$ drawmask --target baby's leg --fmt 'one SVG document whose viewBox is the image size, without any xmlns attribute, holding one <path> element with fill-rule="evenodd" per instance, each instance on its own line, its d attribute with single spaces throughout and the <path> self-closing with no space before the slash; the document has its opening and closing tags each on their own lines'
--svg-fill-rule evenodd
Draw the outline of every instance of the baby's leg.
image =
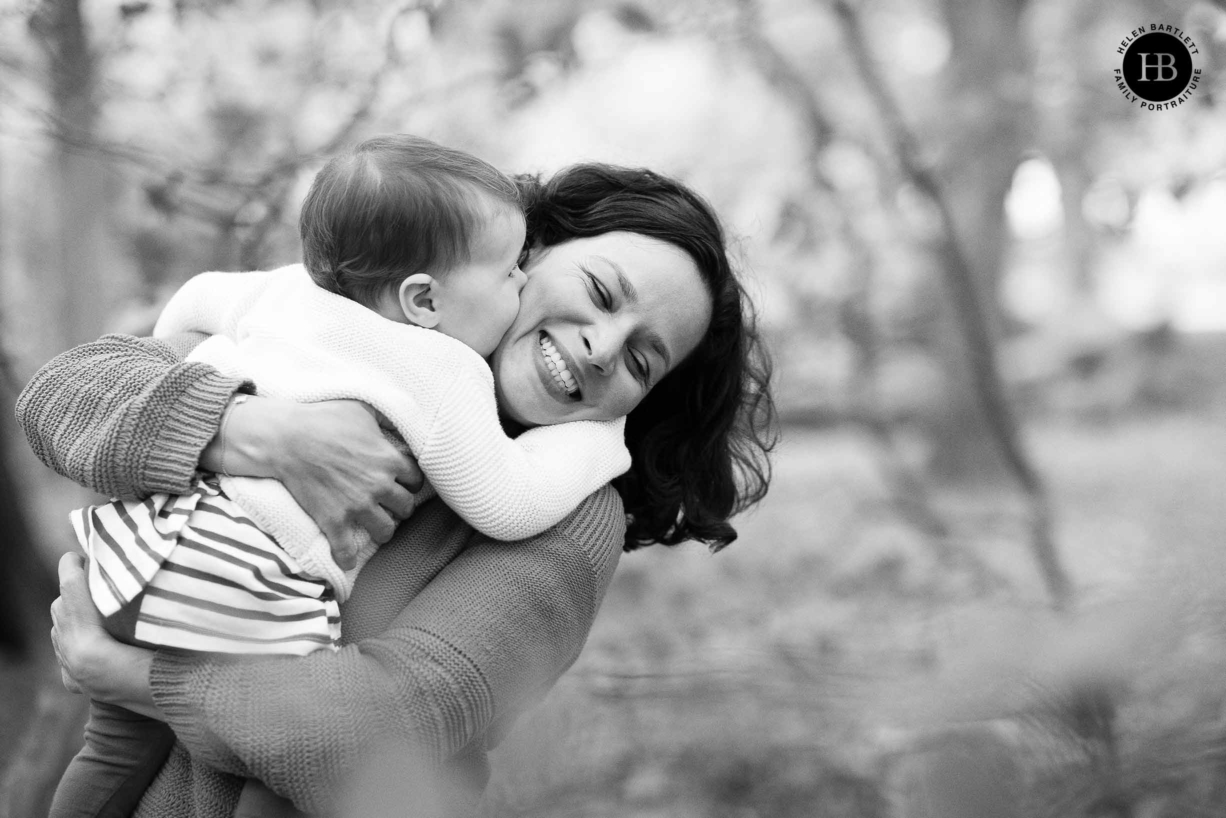
<svg viewBox="0 0 1226 818">
<path fill-rule="evenodd" d="M 175 740 L 173 732 L 166 724 L 113 705 L 91 701 L 89 718 L 85 730 L 85 744 L 70 763 L 55 792 L 49 818 L 129 818 L 145 791 L 162 766 Z"/>
</svg>

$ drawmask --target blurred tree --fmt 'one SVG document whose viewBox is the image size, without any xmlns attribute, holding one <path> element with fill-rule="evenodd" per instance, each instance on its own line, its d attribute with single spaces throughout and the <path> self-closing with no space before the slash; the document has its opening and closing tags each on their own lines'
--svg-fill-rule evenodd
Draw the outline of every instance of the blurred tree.
<svg viewBox="0 0 1226 818">
<path fill-rule="evenodd" d="M 50 626 L 48 607 L 57 594 L 57 584 L 49 567 L 37 552 L 37 542 L 30 532 L 23 504 L 23 491 L 13 472 L 9 455 L 9 439 L 13 431 L 13 422 L 0 423 L 0 654 L 8 653 L 11 658 L 26 659 L 36 647 L 43 645 Z"/>
<path fill-rule="evenodd" d="M 996 349 L 999 322 L 992 321 L 1000 310 L 996 290 L 1003 253 L 1003 234 L 993 242 L 967 244 L 959 231 L 959 198 L 925 162 L 919 146 L 885 82 L 882 72 L 869 54 L 866 35 L 858 11 L 846 0 L 834 0 L 835 9 L 844 27 L 859 72 L 881 113 L 906 180 L 926 197 L 939 215 L 938 253 L 949 298 L 943 305 L 948 317 L 942 323 L 938 351 L 948 351 L 943 363 L 953 374 L 949 383 L 958 383 L 966 394 L 950 395 L 954 411 L 967 413 L 966 426 L 949 430 L 966 452 L 975 452 L 975 463 L 961 462 L 953 475 L 964 479 L 971 473 L 986 477 L 989 459 L 992 472 L 1007 473 L 1023 491 L 1027 502 L 1030 545 L 1055 607 L 1064 609 L 1072 602 L 1072 587 L 1056 546 L 1049 499 L 1043 481 L 1031 462 L 1022 441 L 1016 417 L 997 366 Z M 998 200 L 982 201 L 983 206 L 993 208 L 1002 234 L 1004 191 Z M 994 267 L 982 256 L 991 248 L 997 254 Z M 938 448 L 949 442 L 939 435 L 934 443 Z M 984 295 L 984 277 L 988 277 L 990 298 Z"/>
<path fill-rule="evenodd" d="M 760 6 L 753 0 L 739 0 L 741 41 L 757 67 L 774 90 L 793 107 L 807 136 L 806 170 L 812 186 L 830 201 L 824 215 L 835 222 L 835 235 L 847 245 L 853 271 L 844 302 L 838 304 L 838 326 L 853 348 L 854 361 L 848 384 L 848 410 L 851 421 L 860 425 L 876 450 L 882 472 L 889 485 L 894 504 L 902 516 L 927 537 L 943 560 L 952 561 L 956 556 L 948 547 L 946 526 L 932 506 L 925 482 L 902 454 L 895 427 L 883 402 L 880 386 L 880 361 L 884 346 L 872 307 L 873 291 L 880 285 L 873 239 L 867 228 L 873 225 L 858 198 L 840 189 L 824 168 L 823 157 L 836 135 L 836 127 L 812 84 L 796 66 L 763 32 Z"/>
<path fill-rule="evenodd" d="M 1088 301 L 1094 297 L 1095 234 L 1084 216 L 1083 203 L 1094 179 L 1088 147 L 1093 139 L 1093 124 L 1108 118 L 1100 102 L 1104 97 L 1087 88 L 1096 64 L 1086 36 L 1101 12 L 1094 3 L 1038 2 L 1035 8 L 1035 28 L 1042 33 L 1032 36 L 1036 65 L 1032 84 L 1039 132 L 1036 140 L 1052 163 L 1060 186 L 1062 218 L 1062 235 L 1067 273 L 1073 291 L 1078 299 Z"/>
<path fill-rule="evenodd" d="M 108 227 L 109 202 L 107 169 L 94 152 L 99 111 L 96 98 L 98 58 L 90 46 L 80 0 L 42 0 L 33 10 L 28 21 L 30 32 L 45 52 L 49 80 L 50 120 L 54 141 L 51 160 L 51 183 L 47 187 L 53 218 L 44 247 L 52 248 L 47 258 L 33 266 L 46 271 L 40 282 L 45 289 L 44 303 L 55 320 L 44 322 L 43 352 L 49 354 L 100 334 L 110 309 L 121 297 L 100 250 Z"/>
<path fill-rule="evenodd" d="M 973 482 L 1003 474 L 1003 464 L 985 419 L 968 359 L 991 351 L 968 348 L 968 344 L 997 341 L 1003 328 L 999 289 L 1008 235 L 1003 204 L 1015 170 L 1028 143 L 1031 114 L 1025 32 L 1021 23 L 1027 0 L 985 3 L 974 0 L 942 0 L 940 7 L 950 38 L 950 59 L 942 80 L 945 90 L 938 114 L 945 145 L 938 173 L 945 185 L 956 240 L 962 247 L 974 279 L 979 311 L 987 319 L 988 339 L 970 339 L 960 330 L 953 299 L 941 298 L 940 318 L 933 325 L 935 347 L 943 363 L 946 380 L 946 409 L 933 419 L 933 468 L 940 476 Z"/>
</svg>

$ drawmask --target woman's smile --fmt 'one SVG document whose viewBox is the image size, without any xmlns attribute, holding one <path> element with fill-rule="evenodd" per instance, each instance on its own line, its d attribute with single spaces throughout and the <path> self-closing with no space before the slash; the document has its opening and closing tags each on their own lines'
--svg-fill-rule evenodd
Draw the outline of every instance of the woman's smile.
<svg viewBox="0 0 1226 818">
<path fill-rule="evenodd" d="M 692 259 L 683 251 L 668 243 L 637 234 L 614 232 L 534 250 L 528 262 L 519 315 L 491 359 L 500 408 L 506 418 L 527 427 L 579 420 L 606 420 L 626 416 L 660 378 L 697 346 L 710 321 L 711 299 Z"/>
<path fill-rule="evenodd" d="M 540 373 L 548 391 L 564 401 L 582 401 L 582 392 L 576 376 L 580 371 L 574 359 L 560 342 L 556 342 L 544 329 L 539 332 L 540 366 L 544 371 Z"/>
</svg>

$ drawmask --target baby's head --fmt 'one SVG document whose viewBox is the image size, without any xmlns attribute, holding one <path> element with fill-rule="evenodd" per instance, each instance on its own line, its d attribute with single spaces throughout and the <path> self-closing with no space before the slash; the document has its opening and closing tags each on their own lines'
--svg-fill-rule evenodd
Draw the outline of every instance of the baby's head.
<svg viewBox="0 0 1226 818">
<path fill-rule="evenodd" d="M 300 226 L 305 266 L 317 285 L 352 299 L 393 320 L 439 330 L 489 357 L 516 316 L 524 277 L 518 266 L 525 242 L 525 224 L 516 183 L 489 164 L 469 154 L 408 134 L 375 137 L 332 159 L 316 176 L 301 209 Z"/>
</svg>

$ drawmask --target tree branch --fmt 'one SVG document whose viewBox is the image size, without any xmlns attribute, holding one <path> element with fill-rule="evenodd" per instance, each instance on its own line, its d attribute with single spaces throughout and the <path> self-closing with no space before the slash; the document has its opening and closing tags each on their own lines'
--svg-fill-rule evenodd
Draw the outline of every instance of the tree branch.
<svg viewBox="0 0 1226 818">
<path fill-rule="evenodd" d="M 892 509 L 926 539 L 943 564 L 965 563 L 981 585 L 992 580 L 988 567 L 973 553 L 959 552 L 950 545 L 950 528 L 935 509 L 922 478 L 902 454 L 894 427 L 880 412 L 877 387 L 880 341 L 870 309 L 876 263 L 871 242 L 852 215 L 853 206 L 821 167 L 821 155 L 837 131 L 810 82 L 763 32 L 757 0 L 739 0 L 739 42 L 750 54 L 766 81 L 801 114 L 801 123 L 809 135 L 809 149 L 806 156 L 810 180 L 830 200 L 837 227 L 857 261 L 852 265 L 860 274 L 854 278 L 851 293 L 840 306 L 840 328 L 855 350 L 856 363 L 850 388 L 852 404 L 851 419 L 866 434 L 889 490 Z"/>
<path fill-rule="evenodd" d="M 1031 546 L 1055 606 L 1061 610 L 1071 604 L 1072 588 L 1054 543 L 1049 499 L 1041 478 L 1031 464 L 1021 442 L 1019 428 L 1002 384 L 995 356 L 995 343 L 982 309 L 977 278 L 960 241 L 950 205 L 934 170 L 923 160 L 919 145 L 871 55 L 857 9 L 847 0 L 832 0 L 833 8 L 842 25 L 858 71 L 883 120 L 904 175 L 935 206 L 942 225 L 943 270 L 956 317 L 965 342 L 972 381 L 985 419 L 1004 461 L 1026 495 L 1030 506 Z"/>
</svg>

